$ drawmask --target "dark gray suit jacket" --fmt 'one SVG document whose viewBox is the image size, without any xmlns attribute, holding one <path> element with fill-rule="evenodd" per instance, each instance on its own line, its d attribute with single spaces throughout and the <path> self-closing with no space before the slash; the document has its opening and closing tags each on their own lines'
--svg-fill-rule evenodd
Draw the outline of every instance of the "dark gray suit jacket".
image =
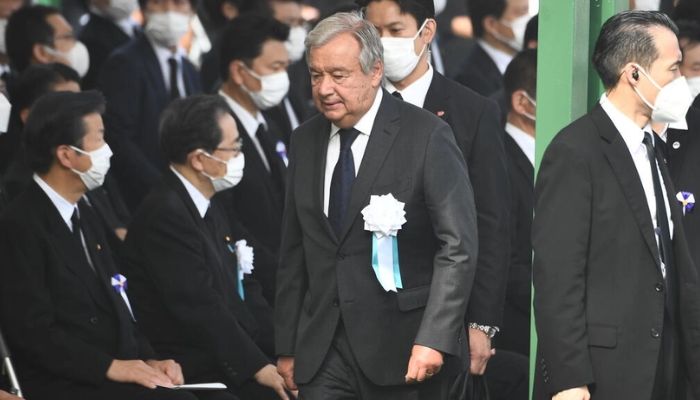
<svg viewBox="0 0 700 400">
<path fill-rule="evenodd" d="M 535 310 L 538 344 L 534 393 L 537 400 L 550 399 L 553 394 L 565 389 L 589 385 L 593 400 L 651 399 L 661 343 L 660 334 L 663 324 L 667 287 L 660 271 L 659 251 L 655 239 L 651 216 L 640 179 L 626 144 L 610 119 L 599 105 L 591 112 L 562 130 L 546 150 L 538 175 L 535 193 L 535 218 L 533 224 Z M 700 392 L 700 290 L 697 271 L 691 261 L 678 206 L 667 170 L 662 162 L 661 171 L 668 191 L 674 225 L 673 246 L 673 265 L 677 282 L 672 284 L 677 295 L 677 316 L 672 316 L 680 342 L 680 363 L 686 368 L 696 397 Z"/>
<path fill-rule="evenodd" d="M 276 301 L 276 350 L 278 355 L 295 355 L 295 380 L 299 383 L 309 383 L 323 362 L 341 318 L 357 361 L 365 375 L 377 385 L 403 385 L 411 350 L 414 343 L 437 349 L 447 355 L 445 363 L 464 369 L 468 361 L 464 316 L 476 268 L 477 238 L 474 201 L 466 166 L 449 126 L 428 112 L 398 100 L 385 91 L 353 189 L 341 236 L 336 237 L 323 210 L 323 185 L 331 123 L 320 114 L 301 126 L 293 135 Z M 371 265 L 371 233 L 365 230 L 361 211 L 369 202 L 370 196 L 390 193 L 405 204 L 406 222 L 398 234 L 399 259 L 404 288 L 397 293 L 384 291 L 378 282 Z"/>
</svg>

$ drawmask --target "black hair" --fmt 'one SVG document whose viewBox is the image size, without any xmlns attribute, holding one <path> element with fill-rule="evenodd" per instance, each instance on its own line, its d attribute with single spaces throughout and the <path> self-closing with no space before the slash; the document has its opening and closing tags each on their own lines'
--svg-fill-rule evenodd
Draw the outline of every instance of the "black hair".
<svg viewBox="0 0 700 400">
<path fill-rule="evenodd" d="M 398 6 L 401 14 L 408 14 L 414 18 L 417 24 L 417 29 L 423 24 L 425 20 L 430 18 L 435 19 L 435 12 L 433 0 L 393 0 Z M 355 0 L 359 7 L 365 8 L 371 3 L 379 0 Z"/>
<path fill-rule="evenodd" d="M 221 81 L 226 81 L 229 77 L 229 67 L 231 62 L 235 60 L 239 60 L 249 65 L 253 60 L 261 55 L 263 44 L 269 40 L 275 40 L 283 42 L 287 40 L 289 33 L 289 27 L 269 16 L 253 13 L 249 13 L 240 16 L 231 21 L 224 29 L 221 37 L 219 70 Z"/>
<path fill-rule="evenodd" d="M 227 3 L 235 7 L 238 11 L 239 15 L 251 12 L 262 14 L 271 14 L 271 11 L 265 2 L 261 2 L 260 0 L 202 0 L 201 5 L 204 11 L 206 18 L 209 23 L 211 29 L 216 30 L 223 28 L 229 20 L 223 15 L 222 10 L 223 4 Z"/>
<path fill-rule="evenodd" d="M 538 41 L 538 15 L 539 14 L 535 15 L 528 21 L 524 35 L 524 46 L 526 46 L 532 41 Z"/>
<path fill-rule="evenodd" d="M 48 64 L 38 64 L 29 66 L 18 78 L 16 82 L 12 85 L 12 89 L 10 93 L 10 99 L 14 109 L 20 111 L 27 108 L 31 108 L 35 101 L 43 95 L 52 91 L 55 85 L 66 82 L 75 82 L 79 84 L 80 78 L 77 72 L 73 69 L 61 63 L 52 63 Z"/>
<path fill-rule="evenodd" d="M 143 13 L 144 11 L 145 13 L 147 2 L 148 4 L 148 0 L 138 0 L 139 6 Z M 196 12 L 198 5 L 198 0 L 189 0 L 191 7 L 193 13 Z"/>
<path fill-rule="evenodd" d="M 83 118 L 88 115 L 94 113 L 103 114 L 105 109 L 105 99 L 100 92 L 93 90 L 84 92 L 54 92 L 46 94 L 36 101 L 30 113 L 25 126 L 23 136 L 27 160 L 33 172 L 44 173 L 48 171 L 55 159 L 54 150 L 61 145 L 69 145 L 81 148 L 86 129 Z"/>
<path fill-rule="evenodd" d="M 518 90 L 523 90 L 535 99 L 536 95 L 537 63 L 537 49 L 526 49 L 515 56 L 506 69 L 504 76 L 504 83 L 506 98 L 510 107 L 510 100 L 514 92 Z"/>
<path fill-rule="evenodd" d="M 507 0 L 468 0 L 468 6 L 469 14 L 471 18 L 475 37 L 480 38 L 483 36 L 484 32 L 483 22 L 486 17 L 491 16 L 497 19 L 501 19 L 507 8 Z"/>
<path fill-rule="evenodd" d="M 678 38 L 682 45 L 681 49 L 684 53 L 686 49 L 696 46 L 700 43 L 700 21 L 690 20 L 678 20 L 677 24 L 679 31 Z"/>
<path fill-rule="evenodd" d="M 658 58 L 659 54 L 654 38 L 649 29 L 653 27 L 664 27 L 671 30 L 674 34 L 678 34 L 678 29 L 668 16 L 662 12 L 636 10 L 618 13 L 606 21 L 602 27 L 593 53 L 592 62 L 604 85 L 607 89 L 615 87 L 619 80 L 620 74 L 626 64 L 634 62 L 646 69 L 650 68 L 651 64 Z"/>
<path fill-rule="evenodd" d="M 219 122 L 222 116 L 230 113 L 228 105 L 222 97 L 217 95 L 196 95 L 174 101 L 162 112 L 159 129 L 161 148 L 167 160 L 173 163 L 182 164 L 186 162 L 187 156 L 190 152 L 196 149 L 202 149 L 211 154 L 218 146 L 222 139 L 222 133 Z"/>
<path fill-rule="evenodd" d="M 672 14 L 674 21 L 687 20 L 692 20 L 696 21 L 700 23 L 700 2 L 696 0 L 680 0 L 676 6 Z"/>
<path fill-rule="evenodd" d="M 30 65 L 33 52 L 33 48 L 35 44 L 42 44 L 53 47 L 55 33 L 53 28 L 47 20 L 49 16 L 57 14 L 60 15 L 60 11 L 56 8 L 42 5 L 31 5 L 22 7 L 10 16 L 6 27 L 5 36 L 8 57 L 13 68 L 21 72 Z"/>
</svg>

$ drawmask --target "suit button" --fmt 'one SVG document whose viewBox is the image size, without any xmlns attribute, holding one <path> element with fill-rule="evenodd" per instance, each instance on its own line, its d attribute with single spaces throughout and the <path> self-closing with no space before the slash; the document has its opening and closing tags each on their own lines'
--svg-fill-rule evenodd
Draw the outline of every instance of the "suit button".
<svg viewBox="0 0 700 400">
<path fill-rule="evenodd" d="M 338 253 L 337 256 L 337 260 L 340 261 L 344 260 L 346 256 L 344 253 Z"/>
<path fill-rule="evenodd" d="M 664 290 L 664 285 L 661 283 L 657 283 L 655 286 L 655 290 L 658 292 L 663 292 Z"/>
<path fill-rule="evenodd" d="M 338 307 L 339 305 L 339 301 L 337 298 L 333 300 L 332 304 L 334 307 Z"/>
<path fill-rule="evenodd" d="M 98 318 L 93 316 L 89 320 L 90 323 L 94 325 L 98 324 L 99 321 Z"/>
<path fill-rule="evenodd" d="M 657 339 L 660 337 L 660 333 L 659 332 L 656 328 L 652 328 L 650 331 L 651 337 Z"/>
<path fill-rule="evenodd" d="M 545 383 L 548 383 L 549 379 L 549 378 L 548 376 L 544 376 L 544 379 L 543 379 Z"/>
</svg>

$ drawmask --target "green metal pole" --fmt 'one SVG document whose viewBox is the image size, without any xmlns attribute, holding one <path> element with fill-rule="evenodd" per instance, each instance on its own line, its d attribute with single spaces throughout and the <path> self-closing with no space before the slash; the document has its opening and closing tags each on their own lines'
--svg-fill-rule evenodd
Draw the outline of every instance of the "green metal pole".
<svg viewBox="0 0 700 400">
<path fill-rule="evenodd" d="M 33 3 L 48 6 L 52 6 L 61 9 L 61 0 L 34 0 Z"/>
<path fill-rule="evenodd" d="M 590 62 L 590 57 L 601 26 L 611 16 L 627 8 L 629 0 L 540 0 L 538 44 L 537 115 L 535 168 L 538 169 L 545 150 L 557 132 L 577 118 L 586 113 L 598 100 L 603 91 L 602 85 Z M 537 341 L 533 310 L 531 322 L 530 381 L 530 399 L 532 399 L 532 391 L 537 363 L 536 355 Z"/>
</svg>

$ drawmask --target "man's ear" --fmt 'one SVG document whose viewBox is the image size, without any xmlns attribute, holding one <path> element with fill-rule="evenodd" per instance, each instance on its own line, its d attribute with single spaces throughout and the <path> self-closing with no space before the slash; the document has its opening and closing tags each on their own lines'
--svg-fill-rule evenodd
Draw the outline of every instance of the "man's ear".
<svg viewBox="0 0 700 400">
<path fill-rule="evenodd" d="M 46 49 L 44 44 L 39 43 L 35 43 L 32 47 L 32 59 L 37 62 L 41 64 L 47 64 L 53 61 L 53 57 Z"/>
<path fill-rule="evenodd" d="M 202 161 L 202 157 L 205 157 L 203 153 L 199 148 L 188 153 L 186 161 L 189 166 L 193 169 L 198 172 L 202 172 L 204 169 L 204 165 Z"/>
<path fill-rule="evenodd" d="M 420 36 L 426 44 L 430 44 L 433 40 L 435 36 L 437 28 L 437 24 L 435 20 L 431 18 L 427 20 L 423 29 Z"/>
<path fill-rule="evenodd" d="M 65 168 L 70 169 L 74 167 L 72 161 L 75 156 L 75 150 L 71 149 L 68 145 L 61 145 L 56 148 L 55 153 L 55 157 L 56 163 L 64 167 Z"/>
</svg>

